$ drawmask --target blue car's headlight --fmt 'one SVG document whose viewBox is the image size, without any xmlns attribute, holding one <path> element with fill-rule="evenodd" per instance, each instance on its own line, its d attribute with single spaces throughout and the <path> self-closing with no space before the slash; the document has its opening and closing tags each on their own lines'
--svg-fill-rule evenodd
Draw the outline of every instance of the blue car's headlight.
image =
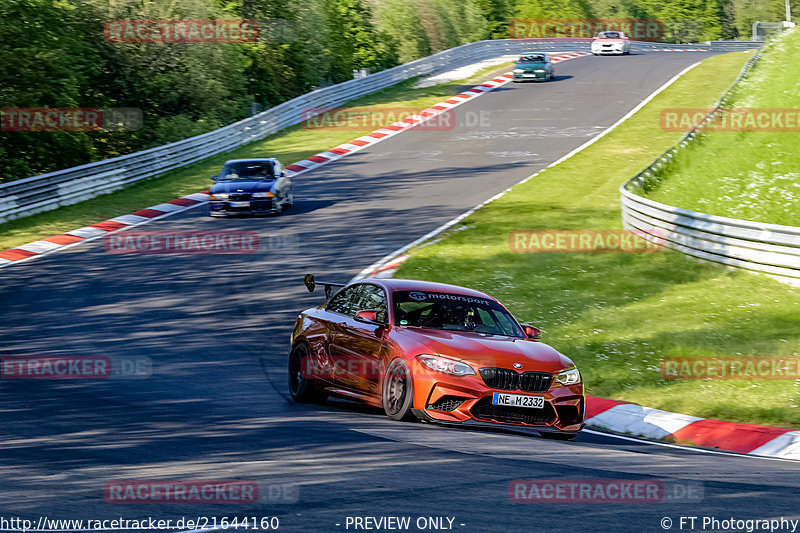
<svg viewBox="0 0 800 533">
<path fill-rule="evenodd" d="M 226 200 L 230 197 L 228 193 L 211 193 L 210 195 L 210 199 L 213 200 Z"/>
<path fill-rule="evenodd" d="M 275 195 L 271 192 L 254 192 L 251 197 L 254 198 L 267 198 L 272 197 Z"/>
</svg>

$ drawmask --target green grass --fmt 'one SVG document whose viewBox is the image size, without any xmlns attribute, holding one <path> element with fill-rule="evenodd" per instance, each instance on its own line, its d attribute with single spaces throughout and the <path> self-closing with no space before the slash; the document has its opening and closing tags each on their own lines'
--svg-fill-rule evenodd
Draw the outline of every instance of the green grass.
<svg viewBox="0 0 800 533">
<path fill-rule="evenodd" d="M 736 218 L 794 226 L 800 225 L 800 132 L 762 131 L 740 132 L 711 131 L 702 136 L 702 141 L 691 145 L 684 150 L 650 183 L 646 184 L 647 196 L 656 201 L 696 211 Z M 797 60 L 797 54 L 800 49 L 800 30 L 780 36 L 766 46 L 756 67 L 736 88 L 726 108 L 794 109 L 795 130 L 798 126 L 800 103 L 800 64 Z"/>
<path fill-rule="evenodd" d="M 486 291 L 503 301 L 520 320 L 543 328 L 547 342 L 575 360 L 584 375 L 587 393 L 703 417 L 800 428 L 800 381 L 664 381 L 659 374 L 659 359 L 664 356 L 800 356 L 800 292 L 762 275 L 726 269 L 716 264 L 701 262 L 670 250 L 645 254 L 619 253 L 512 253 L 509 248 L 509 232 L 521 229 L 564 229 L 621 228 L 618 186 L 674 143 L 681 134 L 664 132 L 657 126 L 661 109 L 680 106 L 709 107 L 735 78 L 749 54 L 737 53 L 711 57 L 683 77 L 609 135 L 567 161 L 544 172 L 463 220 L 438 243 L 416 248 L 396 276 L 454 283 Z"/>
<path fill-rule="evenodd" d="M 308 128 L 297 125 L 229 152 L 213 156 L 196 163 L 135 184 L 122 190 L 69 206 L 0 224 L 0 251 L 88 225 L 206 189 L 211 185 L 210 176 L 218 173 L 224 161 L 232 158 L 277 157 L 285 166 L 366 134 L 393 121 L 396 117 L 384 123 L 372 124 L 365 130 Z M 465 79 L 420 89 L 413 88 L 417 77 L 352 101 L 341 109 L 357 108 L 362 109 L 409 108 L 421 110 L 459 93 L 494 74 L 509 70 L 514 63 L 510 62 L 485 68 Z"/>
</svg>

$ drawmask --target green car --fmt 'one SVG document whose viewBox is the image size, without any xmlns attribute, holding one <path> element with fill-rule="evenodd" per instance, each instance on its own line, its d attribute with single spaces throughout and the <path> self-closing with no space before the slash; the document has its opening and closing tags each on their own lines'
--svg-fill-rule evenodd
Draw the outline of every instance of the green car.
<svg viewBox="0 0 800 533">
<path fill-rule="evenodd" d="M 553 68 L 551 59 L 547 53 L 532 53 L 521 56 L 515 64 L 513 71 L 513 82 L 532 81 L 548 81 L 554 78 Z"/>
</svg>

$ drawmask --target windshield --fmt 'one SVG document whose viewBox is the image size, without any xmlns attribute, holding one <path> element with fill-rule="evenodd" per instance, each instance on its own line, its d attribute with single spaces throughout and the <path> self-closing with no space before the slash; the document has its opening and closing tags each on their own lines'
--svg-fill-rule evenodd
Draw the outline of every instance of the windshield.
<svg viewBox="0 0 800 533">
<path fill-rule="evenodd" d="M 238 180 L 255 180 L 266 179 L 270 180 L 274 179 L 273 165 L 269 162 L 237 162 L 225 165 L 219 177 L 219 181 Z"/>
<path fill-rule="evenodd" d="M 397 291 L 393 293 L 395 325 L 442 330 L 461 331 L 516 337 L 524 337 L 523 332 L 511 315 L 497 302 L 491 299 L 453 294 L 424 291 Z"/>
<path fill-rule="evenodd" d="M 546 62 L 545 56 L 539 55 L 532 55 L 528 56 L 524 56 L 519 58 L 518 63 L 542 63 Z"/>
<path fill-rule="evenodd" d="M 619 33 L 617 32 L 606 32 L 600 34 L 600 38 L 611 39 L 620 39 L 621 37 Z"/>
</svg>

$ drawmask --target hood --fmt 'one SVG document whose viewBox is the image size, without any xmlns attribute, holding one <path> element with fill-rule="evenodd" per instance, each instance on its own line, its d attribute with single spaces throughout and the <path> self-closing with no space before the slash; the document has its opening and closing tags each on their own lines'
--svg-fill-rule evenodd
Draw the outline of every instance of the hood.
<svg viewBox="0 0 800 533">
<path fill-rule="evenodd" d="M 521 364 L 520 372 L 531 371 L 544 371 L 556 373 L 572 365 L 572 361 L 547 344 L 518 338 L 486 335 L 477 333 L 437 330 L 418 330 L 411 328 L 404 328 L 401 333 L 408 336 L 415 344 L 427 346 L 431 353 L 456 358 L 480 367 L 492 367 L 513 368 L 514 363 Z"/>
<path fill-rule="evenodd" d="M 223 193 L 238 192 L 240 189 L 243 192 L 270 192 L 275 182 L 274 180 L 236 180 L 234 181 L 220 181 L 211 186 L 210 191 L 212 193 Z"/>
<path fill-rule="evenodd" d="M 603 39 L 597 38 L 593 40 L 592 44 L 598 43 L 607 44 L 619 44 L 623 43 L 627 40 L 619 38 L 615 39 L 605 38 Z"/>
</svg>

